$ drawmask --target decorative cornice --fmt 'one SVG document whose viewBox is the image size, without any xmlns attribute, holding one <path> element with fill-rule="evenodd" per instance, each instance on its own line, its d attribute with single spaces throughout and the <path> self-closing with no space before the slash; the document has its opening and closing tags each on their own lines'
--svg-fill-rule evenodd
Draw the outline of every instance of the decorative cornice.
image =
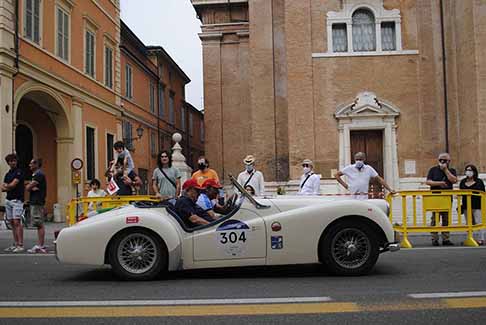
<svg viewBox="0 0 486 325">
<path fill-rule="evenodd" d="M 222 32 L 210 32 L 206 33 L 200 33 L 198 34 L 201 40 L 201 41 L 205 42 L 206 41 L 221 41 L 223 34 Z"/>
<path fill-rule="evenodd" d="M 365 91 L 358 94 L 354 101 L 341 106 L 337 109 L 335 115 L 334 113 L 336 119 L 354 118 L 367 117 L 396 117 L 400 115 L 400 110 L 389 103 L 377 98 L 376 93 Z"/>
<path fill-rule="evenodd" d="M 192 5 L 195 7 L 197 7 L 209 5 L 222 5 L 233 4 L 248 3 L 248 0 L 191 0 Z"/>
</svg>

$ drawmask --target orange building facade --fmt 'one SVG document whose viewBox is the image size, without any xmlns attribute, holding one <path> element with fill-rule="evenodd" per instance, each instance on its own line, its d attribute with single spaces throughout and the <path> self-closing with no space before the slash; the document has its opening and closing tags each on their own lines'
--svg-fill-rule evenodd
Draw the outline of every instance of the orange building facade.
<svg viewBox="0 0 486 325">
<path fill-rule="evenodd" d="M 42 158 L 48 184 L 47 209 L 51 210 L 54 203 L 66 204 L 77 192 L 72 180 L 70 162 L 76 157 L 84 161 L 79 189 L 83 192 L 91 179 L 96 178 L 105 183 L 104 174 L 109 162 L 114 157 L 113 142 L 124 140 L 132 152 L 137 172 L 145 182 L 140 193 L 149 193 L 151 175 L 155 166 L 158 151 L 172 147 L 171 135 L 177 131 L 183 135 L 186 157 L 196 157 L 204 152 L 203 114 L 185 101 L 184 87 L 190 80 L 171 57 L 161 47 L 145 46 L 120 19 L 119 0 L 0 0 L 0 153 L 2 157 L 14 150 L 19 155 L 21 167 L 25 168 L 33 157 Z M 0 171 L 3 176 L 8 169 L 6 163 L 1 163 Z"/>
</svg>

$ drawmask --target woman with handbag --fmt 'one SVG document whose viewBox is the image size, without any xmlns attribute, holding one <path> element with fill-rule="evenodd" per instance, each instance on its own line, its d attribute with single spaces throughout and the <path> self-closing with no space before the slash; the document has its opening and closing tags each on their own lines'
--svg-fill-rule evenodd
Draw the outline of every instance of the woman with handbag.
<svg viewBox="0 0 486 325">
<path fill-rule="evenodd" d="M 152 180 L 152 186 L 156 196 L 164 200 L 172 198 L 176 198 L 180 196 L 181 186 L 180 182 L 181 176 L 180 171 L 176 168 L 172 167 L 172 162 L 171 155 L 167 149 L 159 153 L 157 163 L 158 167 L 154 169 Z"/>
</svg>

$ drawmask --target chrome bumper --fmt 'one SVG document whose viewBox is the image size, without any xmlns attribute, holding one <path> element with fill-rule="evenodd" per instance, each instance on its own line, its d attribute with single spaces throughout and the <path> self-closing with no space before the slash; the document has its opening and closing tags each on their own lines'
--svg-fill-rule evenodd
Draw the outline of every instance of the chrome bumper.
<svg viewBox="0 0 486 325">
<path fill-rule="evenodd" d="M 381 253 L 388 252 L 386 251 L 395 252 L 400 250 L 400 243 L 398 242 L 394 242 L 390 243 L 386 243 L 384 247 L 380 252 Z"/>
</svg>

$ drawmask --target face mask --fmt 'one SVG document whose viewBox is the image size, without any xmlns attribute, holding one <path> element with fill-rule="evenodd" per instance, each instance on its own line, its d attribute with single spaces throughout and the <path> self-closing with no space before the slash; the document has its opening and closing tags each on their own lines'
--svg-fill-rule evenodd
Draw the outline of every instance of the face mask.
<svg viewBox="0 0 486 325">
<path fill-rule="evenodd" d="M 205 163 L 201 163 L 201 161 L 198 165 L 198 167 L 200 170 L 204 170 L 206 168 L 206 164 Z"/>
<path fill-rule="evenodd" d="M 308 174 L 311 170 L 310 167 L 303 167 L 303 170 L 304 174 Z"/>
<path fill-rule="evenodd" d="M 474 172 L 472 171 L 466 171 L 465 174 L 467 177 L 473 177 L 474 176 Z"/>
<path fill-rule="evenodd" d="M 360 169 L 364 166 L 364 162 L 359 160 L 355 161 L 355 164 L 356 168 Z"/>
<path fill-rule="evenodd" d="M 246 165 L 246 168 L 247 172 L 252 172 L 254 168 L 253 167 L 252 165 Z"/>
</svg>

